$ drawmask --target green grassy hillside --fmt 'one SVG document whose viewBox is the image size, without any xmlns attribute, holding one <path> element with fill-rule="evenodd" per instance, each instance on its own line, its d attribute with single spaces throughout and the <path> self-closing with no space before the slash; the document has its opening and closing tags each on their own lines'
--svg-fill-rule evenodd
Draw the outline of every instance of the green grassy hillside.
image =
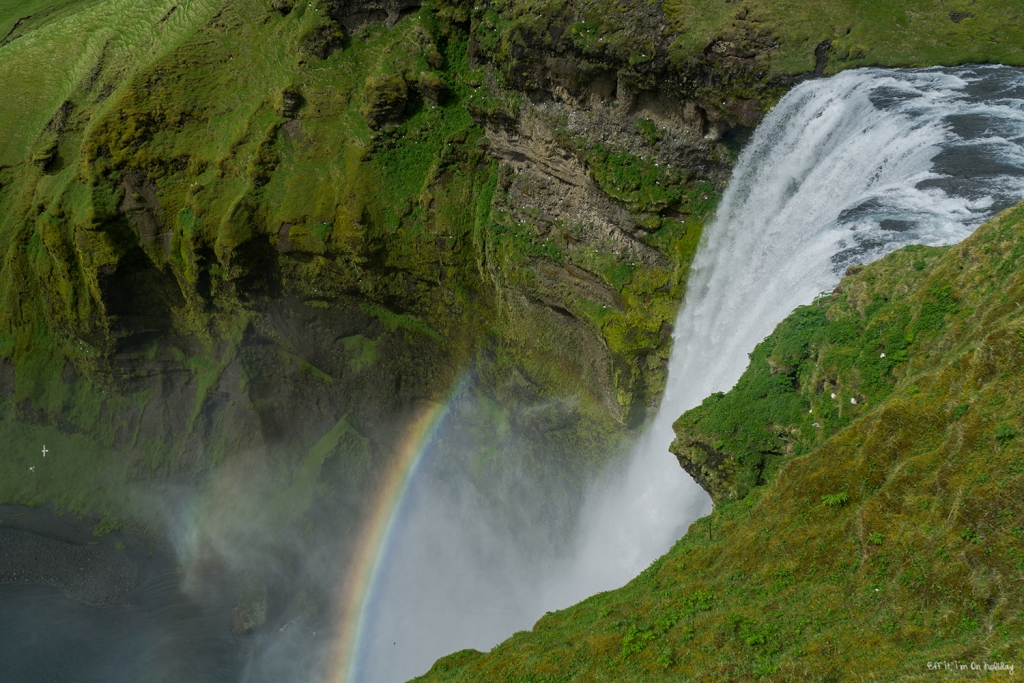
<svg viewBox="0 0 1024 683">
<path fill-rule="evenodd" d="M 824 44 L 828 59 L 826 73 L 862 66 L 922 66 L 979 63 L 1020 64 L 1024 58 L 1023 7 L 1013 2 L 962 0 L 904 0 L 896 3 L 877 0 L 841 0 L 837 2 L 800 2 L 793 0 L 756 0 L 736 4 L 714 0 L 666 0 L 665 13 L 669 25 L 679 34 L 671 49 L 680 60 L 724 38 L 723 49 L 744 51 L 744 46 L 760 43 L 772 46 L 763 57 L 763 65 L 781 74 L 796 74 L 816 68 L 815 51 Z"/>
<path fill-rule="evenodd" d="M 0 82 L 6 97 L 0 112 L 0 136 L 5 142 L 0 152 L 0 166 L 11 165 L 25 158 L 48 122 L 77 88 L 88 87 L 97 94 L 117 83 L 113 77 L 97 87 L 98 72 L 105 66 L 111 71 L 118 70 L 117 80 L 121 80 L 174 47 L 210 19 L 219 4 L 214 0 L 140 2 L 133 0 L 110 0 L 86 2 L 49 1 L 19 2 L 0 11 L 0 32 L 9 33 L 0 50 Z"/>
<path fill-rule="evenodd" d="M 697 521 L 669 552 L 626 586 L 542 618 L 530 632 L 518 633 L 486 654 L 467 650 L 441 660 L 420 681 L 742 681 L 942 680 L 979 674 L 930 670 L 929 662 L 1019 663 L 1024 647 L 1024 590 L 1024 436 L 1024 204 L 982 226 L 962 244 L 949 248 L 905 248 L 846 277 L 833 294 L 795 312 L 751 354 L 751 364 L 733 391 L 713 396 L 678 420 L 675 448 L 685 467 L 707 482 L 717 502 L 713 516 Z"/>
</svg>

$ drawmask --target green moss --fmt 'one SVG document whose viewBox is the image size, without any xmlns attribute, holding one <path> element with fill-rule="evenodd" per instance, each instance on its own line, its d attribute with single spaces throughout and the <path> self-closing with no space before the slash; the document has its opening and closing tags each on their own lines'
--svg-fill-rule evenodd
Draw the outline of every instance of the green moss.
<svg viewBox="0 0 1024 683">
<path fill-rule="evenodd" d="M 693 58 L 716 38 L 743 42 L 745 30 L 776 41 L 779 46 L 763 55 L 764 65 L 780 73 L 797 73 L 814 69 L 816 48 L 825 41 L 831 41 L 829 70 L 861 66 L 890 66 L 953 65 L 978 62 L 1020 63 L 1024 56 L 1019 27 L 1020 7 L 999 2 L 974 2 L 969 9 L 971 17 L 956 21 L 955 12 L 967 12 L 955 3 L 907 2 L 896 5 L 865 0 L 855 0 L 819 5 L 782 0 L 760 0 L 737 7 L 705 0 L 673 0 L 665 6 L 666 18 L 680 35 L 673 47 L 678 59 Z"/>
<path fill-rule="evenodd" d="M 633 211 L 658 213 L 678 206 L 684 198 L 685 189 L 682 185 L 689 179 L 689 172 L 682 169 L 675 169 L 660 165 L 656 162 L 640 158 L 626 152 L 614 150 L 603 143 L 598 143 L 589 152 L 585 158 L 595 180 L 606 193 L 622 202 Z"/>
<path fill-rule="evenodd" d="M 303 469 L 317 475 L 324 462 L 339 445 L 347 439 L 353 440 L 361 445 L 361 450 L 365 450 L 368 446 L 367 442 L 351 424 L 347 415 L 341 418 L 330 431 L 325 434 L 310 450 L 303 463 Z"/>
<path fill-rule="evenodd" d="M 408 100 L 408 86 L 402 74 L 388 74 L 372 75 L 367 78 L 364 88 L 364 98 L 365 104 L 361 112 L 370 122 L 371 127 L 378 127 L 388 120 L 404 115 Z"/>
<path fill-rule="evenodd" d="M 341 340 L 344 347 L 351 355 L 349 362 L 349 366 L 353 372 L 359 372 L 366 368 L 370 367 L 377 363 L 379 356 L 376 342 L 361 335 L 355 335 Z"/>
<path fill-rule="evenodd" d="M 443 337 L 421 320 L 409 315 L 395 313 L 380 306 L 370 305 L 364 305 L 363 310 L 381 321 L 387 329 L 394 331 L 400 329 L 423 335 L 438 343 L 443 343 Z"/>
<path fill-rule="evenodd" d="M 301 358 L 296 357 L 296 360 L 301 373 L 306 376 L 314 378 L 328 386 L 333 386 L 334 382 L 332 377 L 315 366 Z"/>
<path fill-rule="evenodd" d="M 116 531 L 121 531 L 122 525 L 117 519 L 110 517 L 105 517 L 93 527 L 93 535 L 97 537 L 101 537 Z"/>
</svg>

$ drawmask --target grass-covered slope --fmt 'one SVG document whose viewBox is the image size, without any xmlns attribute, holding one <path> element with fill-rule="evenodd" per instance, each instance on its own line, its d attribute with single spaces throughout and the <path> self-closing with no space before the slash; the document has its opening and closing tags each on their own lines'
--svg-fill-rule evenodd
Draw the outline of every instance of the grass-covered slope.
<svg viewBox="0 0 1024 683">
<path fill-rule="evenodd" d="M 898 3 L 875 0 L 841 0 L 834 2 L 801 2 L 797 0 L 754 0 L 737 4 L 715 0 L 666 0 L 665 13 L 669 25 L 679 34 L 671 49 L 681 60 L 723 38 L 735 50 L 748 41 L 765 41 L 775 46 L 763 59 L 763 65 L 779 73 L 796 74 L 816 68 L 816 50 L 828 63 L 827 72 L 863 66 L 922 66 L 979 63 L 1020 64 L 1024 58 L 1021 23 L 1024 18 L 1024 9 L 1017 3 L 994 0 L 904 0 Z"/>
<path fill-rule="evenodd" d="M 85 80 L 89 86 L 111 87 L 111 69 L 120 72 L 117 76 L 124 78 L 167 51 L 196 31 L 217 10 L 217 0 L 200 0 L 141 2 L 130 0 L 76 1 L 37 0 L 33 2 L 16 2 L 0 10 L 0 32 L 7 34 L 0 42 L 0 78 L 5 96 L 0 112 L 0 138 L 6 142 L 0 149 L 0 167 L 18 162 L 29 153 L 37 137 L 61 106 Z M 96 81 L 105 65 L 108 70 L 106 84 Z"/>
<path fill-rule="evenodd" d="M 987 223 L 960 245 L 944 249 L 906 248 L 845 277 L 834 293 L 796 311 L 751 355 L 751 364 L 733 391 L 713 397 L 678 420 L 675 450 L 718 499 L 713 515 L 695 523 L 671 551 L 622 589 L 597 595 L 574 607 L 544 616 L 530 632 L 519 632 L 487 654 L 467 650 L 441 660 L 420 681 L 685 681 L 928 680 L 953 674 L 930 671 L 929 662 L 1017 663 L 1024 644 L 1024 590 L 1024 435 L 1024 204 Z M 699 441 L 718 455 L 702 461 L 689 453 Z"/>
</svg>

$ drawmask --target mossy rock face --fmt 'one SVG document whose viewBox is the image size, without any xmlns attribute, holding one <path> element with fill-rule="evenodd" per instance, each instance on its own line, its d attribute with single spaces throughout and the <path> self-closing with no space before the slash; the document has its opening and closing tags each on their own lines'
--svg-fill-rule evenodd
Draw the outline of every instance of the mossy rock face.
<svg viewBox="0 0 1024 683">
<path fill-rule="evenodd" d="M 287 119 L 294 119 L 303 105 L 305 104 L 305 100 L 297 88 L 288 87 L 282 90 L 280 96 L 277 110 L 281 117 Z"/>
<path fill-rule="evenodd" d="M 6 251 L 0 353 L 5 360 L 4 429 L 16 443 L 52 442 L 84 454 L 79 465 L 42 478 L 11 461 L 0 493 L 11 502 L 57 501 L 73 509 L 126 517 L 124 492 L 134 481 L 195 480 L 249 457 L 305 473 L 304 455 L 344 423 L 363 439 L 357 449 L 333 442 L 317 475 L 290 490 L 292 521 L 329 489 L 369 491 L 391 452 L 393 436 L 424 401 L 442 401 L 460 376 L 473 375 L 506 415 L 500 419 L 579 485 L 657 403 L 668 353 L 669 329 L 703 220 L 714 206 L 713 182 L 697 204 L 675 189 L 667 201 L 645 199 L 661 177 L 643 170 L 631 196 L 607 196 L 623 168 L 654 150 L 622 149 L 592 177 L 586 161 L 600 126 L 571 141 L 558 112 L 542 113 L 548 137 L 585 187 L 571 209 L 527 205 L 507 193 L 530 189 L 516 180 L 481 111 L 501 112 L 508 127 L 519 127 L 521 95 L 497 85 L 493 68 L 471 65 L 471 45 L 461 4 L 411 12 L 407 4 L 282 4 L 208 0 L 191 11 L 153 5 L 132 20 L 162 27 L 155 48 L 83 53 L 92 66 L 71 90 L 24 114 L 12 140 L 39 121 L 33 141 L 0 168 L 0 227 Z M 347 42 L 325 53 L 309 53 L 309 35 L 353 21 Z M 607 211 L 620 222 L 610 242 L 592 225 L 564 218 Z M 549 151 L 533 149 L 531 183 L 547 184 L 546 197 L 561 181 L 544 170 Z M 615 124 L 648 146 L 654 134 L 630 118 Z M 37 54 L 3 46 L 5 63 L 32 66 Z M 69 47 L 57 25 L 39 25 L 37 39 Z M 716 179 L 725 175 L 729 163 L 717 160 Z M 643 209 L 643 227 L 633 217 L 634 204 Z"/>
<path fill-rule="evenodd" d="M 271 8 L 279 13 L 283 16 L 287 16 L 295 7 L 297 0 L 271 0 Z"/>
<path fill-rule="evenodd" d="M 429 72 L 421 73 L 417 82 L 417 88 L 425 100 L 435 106 L 443 103 L 446 94 L 447 88 L 442 78 L 435 73 Z"/>
<path fill-rule="evenodd" d="M 334 20 L 325 17 L 307 29 L 299 39 L 301 53 L 312 58 L 324 60 L 336 51 L 344 47 L 347 37 L 342 27 Z"/>
<path fill-rule="evenodd" d="M 362 111 L 371 128 L 379 128 L 387 122 L 398 122 L 404 114 L 408 103 L 409 90 L 408 85 L 401 74 L 381 74 L 370 76 L 366 81 L 364 87 L 365 104 Z"/>
</svg>

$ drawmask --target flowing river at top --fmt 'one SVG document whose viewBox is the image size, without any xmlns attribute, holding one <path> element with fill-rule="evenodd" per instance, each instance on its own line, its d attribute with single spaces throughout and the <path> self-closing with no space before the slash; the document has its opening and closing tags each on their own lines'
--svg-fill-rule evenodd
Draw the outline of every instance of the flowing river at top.
<svg viewBox="0 0 1024 683">
<path fill-rule="evenodd" d="M 444 545 L 450 553 L 401 541 L 391 562 L 411 569 L 392 572 L 381 588 L 382 602 L 368 634 L 360 681 L 402 681 L 427 669 L 435 658 L 465 647 L 488 648 L 517 629 L 527 628 L 547 610 L 565 607 L 592 594 L 620 586 L 669 549 L 693 520 L 710 510 L 710 500 L 668 453 L 673 421 L 713 392 L 730 390 L 748 364 L 748 353 L 794 309 L 835 286 L 848 265 L 869 262 L 907 244 L 948 245 L 962 240 L 981 223 L 1024 197 L 1024 71 L 1008 67 L 981 66 L 919 70 L 856 70 L 798 85 L 766 116 L 741 155 L 714 220 L 706 228 L 689 276 L 687 293 L 676 325 L 667 386 L 660 411 L 625 465 L 607 471 L 589 492 L 583 507 L 571 559 L 524 571 L 516 562 L 472 561 L 488 553 L 464 508 L 438 512 L 437 501 L 422 503 L 431 514 L 411 514 L 402 538 L 431 537 L 432 517 L 445 517 Z"/>
</svg>

